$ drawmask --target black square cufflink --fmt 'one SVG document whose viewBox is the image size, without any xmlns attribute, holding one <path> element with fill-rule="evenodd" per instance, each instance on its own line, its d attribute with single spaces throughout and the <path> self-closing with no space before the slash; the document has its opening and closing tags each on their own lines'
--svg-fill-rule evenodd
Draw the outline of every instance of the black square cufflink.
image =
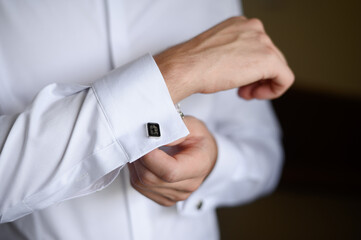
<svg viewBox="0 0 361 240">
<path fill-rule="evenodd" d="M 147 135 L 148 137 L 153 138 L 157 138 L 161 137 L 160 127 L 158 123 L 147 123 L 146 125 Z"/>
</svg>

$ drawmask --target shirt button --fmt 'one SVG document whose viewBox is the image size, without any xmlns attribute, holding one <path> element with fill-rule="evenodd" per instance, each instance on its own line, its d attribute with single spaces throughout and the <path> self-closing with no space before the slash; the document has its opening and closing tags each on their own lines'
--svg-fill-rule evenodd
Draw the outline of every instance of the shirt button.
<svg viewBox="0 0 361 240">
<path fill-rule="evenodd" d="M 197 210 L 201 210 L 201 209 L 203 205 L 203 201 L 201 199 L 196 206 Z"/>
</svg>

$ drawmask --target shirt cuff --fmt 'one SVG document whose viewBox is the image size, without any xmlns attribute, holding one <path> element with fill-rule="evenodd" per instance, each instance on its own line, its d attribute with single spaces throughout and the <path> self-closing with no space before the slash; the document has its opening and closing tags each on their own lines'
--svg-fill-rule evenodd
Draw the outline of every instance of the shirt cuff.
<svg viewBox="0 0 361 240">
<path fill-rule="evenodd" d="M 215 165 L 212 171 L 202 184 L 196 191 L 192 193 L 188 199 L 177 203 L 177 209 L 180 214 L 185 215 L 195 215 L 215 209 L 223 199 L 222 193 L 229 183 L 233 181 L 238 181 L 247 176 L 246 169 L 246 162 L 239 154 L 238 147 L 225 137 L 219 134 L 213 133 L 217 143 L 218 149 L 218 157 Z"/>
<path fill-rule="evenodd" d="M 185 136 L 189 133 L 183 121 L 175 108 L 162 75 L 151 55 L 148 54 L 126 65 L 116 69 L 102 79 L 95 82 L 92 86 L 100 105 L 117 142 L 126 154 L 129 162 L 136 160 L 147 153 L 160 146 L 165 145 Z M 146 133 L 146 126 L 147 122 L 158 123 L 160 127 L 161 137 L 157 138 L 149 138 Z"/>
</svg>

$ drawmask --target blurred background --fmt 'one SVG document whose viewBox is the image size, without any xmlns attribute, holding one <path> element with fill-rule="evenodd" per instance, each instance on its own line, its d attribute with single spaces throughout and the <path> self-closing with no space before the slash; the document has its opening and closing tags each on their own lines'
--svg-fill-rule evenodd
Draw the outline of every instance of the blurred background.
<svg viewBox="0 0 361 240">
<path fill-rule="evenodd" d="M 279 186 L 274 193 L 247 205 L 231 208 L 222 208 L 218 210 L 222 239 L 361 239 L 361 169 L 358 164 L 361 160 L 361 79 L 360 75 L 361 65 L 361 1 L 357 0 L 330 1 L 320 0 L 243 0 L 244 13 L 248 17 L 256 17 L 262 20 L 268 33 L 286 56 L 296 76 L 296 82 L 293 88 L 281 98 L 272 102 L 284 131 L 285 165 Z"/>
</svg>

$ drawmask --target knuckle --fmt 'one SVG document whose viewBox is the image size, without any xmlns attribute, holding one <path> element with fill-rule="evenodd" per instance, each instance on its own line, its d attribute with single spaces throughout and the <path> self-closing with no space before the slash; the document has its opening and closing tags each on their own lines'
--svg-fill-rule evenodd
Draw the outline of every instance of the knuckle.
<svg viewBox="0 0 361 240">
<path fill-rule="evenodd" d="M 228 24 L 228 28 L 232 30 L 237 32 L 238 31 L 239 31 L 246 21 L 246 18 L 243 16 L 235 16 L 231 17 L 227 20 Z"/>
<path fill-rule="evenodd" d="M 149 172 L 144 172 L 141 178 L 142 183 L 147 186 L 154 185 L 156 184 L 156 182 L 153 175 Z"/>
<path fill-rule="evenodd" d="M 190 184 L 192 185 L 188 185 L 185 190 L 189 192 L 193 192 L 197 190 L 199 187 L 199 185 L 197 184 Z"/>
<path fill-rule="evenodd" d="M 177 196 L 175 198 L 176 201 L 183 201 L 187 199 L 188 199 L 188 198 L 190 195 L 190 193 L 183 193 L 181 194 L 180 194 Z"/>
<path fill-rule="evenodd" d="M 274 49 L 272 47 L 268 46 L 266 46 L 263 51 L 265 56 L 267 59 L 268 60 L 272 61 L 275 60 L 276 55 Z"/>
<path fill-rule="evenodd" d="M 241 16 L 233 16 L 229 18 L 228 21 L 235 23 L 242 22 L 240 21 L 245 20 L 245 17 Z"/>
<path fill-rule="evenodd" d="M 172 173 L 168 173 L 164 175 L 163 174 L 162 178 L 165 182 L 170 183 L 174 183 L 175 181 L 175 177 Z"/>
<path fill-rule="evenodd" d="M 263 29 L 264 28 L 263 24 L 261 20 L 257 18 L 253 18 L 248 20 L 248 24 L 255 28 L 259 29 Z"/>
<path fill-rule="evenodd" d="M 135 186 L 133 185 L 137 186 L 135 185 L 139 185 L 140 181 L 138 177 L 136 176 L 131 176 L 130 181 L 133 187 Z"/>
<path fill-rule="evenodd" d="M 257 34 L 257 38 L 259 42 L 269 45 L 267 44 L 271 44 L 271 40 L 267 34 L 263 32 L 260 32 Z"/>
<path fill-rule="evenodd" d="M 131 179 L 131 184 L 133 188 L 138 189 L 140 184 L 139 180 L 135 179 Z"/>
<path fill-rule="evenodd" d="M 177 175 L 178 177 L 177 171 L 175 169 L 171 169 L 173 170 L 170 170 L 165 174 L 162 176 L 162 180 L 167 181 L 165 182 L 172 183 L 177 182 L 178 178 Z"/>
<path fill-rule="evenodd" d="M 290 69 L 289 72 L 289 82 L 288 87 L 292 85 L 293 84 L 295 80 L 295 75 L 294 74 Z"/>
<path fill-rule="evenodd" d="M 289 77 L 291 82 L 293 83 L 295 80 L 295 75 L 293 71 L 288 67 L 289 72 L 289 76 L 291 77 Z"/>
<path fill-rule="evenodd" d="M 152 179 L 146 178 L 142 178 L 141 182 L 142 182 L 143 185 L 148 186 L 154 185 L 154 183 L 150 180 Z"/>
</svg>

